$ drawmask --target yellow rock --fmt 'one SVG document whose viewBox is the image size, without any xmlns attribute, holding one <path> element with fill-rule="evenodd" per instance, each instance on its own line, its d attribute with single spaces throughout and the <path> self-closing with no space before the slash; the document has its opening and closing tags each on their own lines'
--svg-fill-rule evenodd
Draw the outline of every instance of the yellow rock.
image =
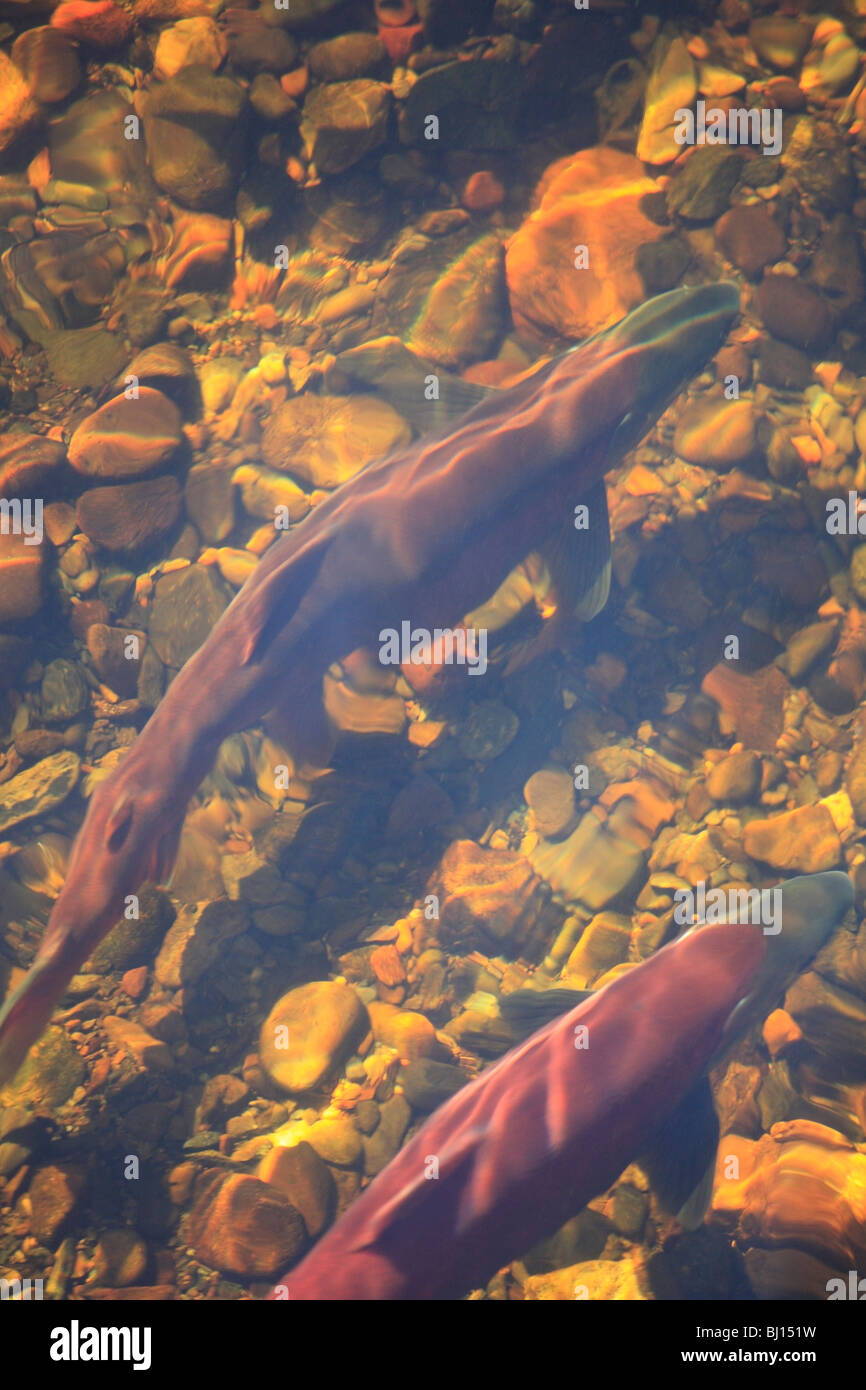
<svg viewBox="0 0 866 1390">
<path fill-rule="evenodd" d="M 683 151 L 674 138 L 674 128 L 677 122 L 677 110 L 691 107 L 697 93 L 695 65 L 683 40 L 677 37 L 670 45 L 660 64 L 654 69 L 647 84 L 644 115 L 638 138 L 636 153 L 639 160 L 652 164 L 667 164 Z"/>
</svg>

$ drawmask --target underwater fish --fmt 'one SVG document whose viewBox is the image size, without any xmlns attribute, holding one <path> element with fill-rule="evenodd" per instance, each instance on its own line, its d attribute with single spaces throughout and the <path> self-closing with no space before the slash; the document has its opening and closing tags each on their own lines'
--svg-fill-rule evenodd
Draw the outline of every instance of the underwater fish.
<svg viewBox="0 0 866 1390">
<path fill-rule="evenodd" d="M 200 649 L 186 663 L 123 761 L 94 792 L 69 860 L 67 875 L 31 970 L 0 1012 L 0 1084 L 14 1074 L 76 970 L 123 914 L 126 899 L 147 879 L 164 882 L 173 867 L 188 802 L 211 767 L 222 739 L 275 711 L 291 733 L 292 748 L 324 767 L 334 738 L 322 705 L 322 679 L 331 663 L 361 647 L 375 647 L 378 633 L 409 620 L 428 631 L 458 619 L 492 594 L 521 558 L 557 533 L 569 534 L 573 563 L 609 544 L 603 474 L 640 439 L 673 397 L 718 348 L 739 309 L 739 292 L 733 283 L 676 289 L 649 301 L 615 326 L 562 355 L 506 391 L 473 390 L 478 400 L 455 426 L 409 445 L 355 476 L 270 547 Z M 587 532 L 573 529 L 577 505 L 587 505 L 598 522 Z M 588 576 L 588 588 L 600 583 L 599 573 Z"/>
<path fill-rule="evenodd" d="M 736 923 L 696 927 L 534 1033 L 443 1104 L 304 1259 L 273 1288 L 272 1300 L 385 1300 L 458 1298 L 483 1285 L 504 1265 L 556 1231 L 639 1157 L 652 1181 L 667 1180 L 666 1196 L 698 1196 L 701 1218 L 709 1193 L 719 1129 L 706 1072 L 743 1036 L 743 1029 L 780 996 L 789 977 L 822 945 L 853 905 L 853 888 L 846 873 L 831 872 L 792 879 L 782 886 L 781 934 L 766 937 L 759 925 Z"/>
</svg>

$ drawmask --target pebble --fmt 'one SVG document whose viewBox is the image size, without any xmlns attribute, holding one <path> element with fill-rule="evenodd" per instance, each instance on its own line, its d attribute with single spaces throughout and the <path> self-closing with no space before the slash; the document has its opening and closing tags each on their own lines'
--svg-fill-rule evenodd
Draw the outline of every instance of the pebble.
<svg viewBox="0 0 866 1390">
<path fill-rule="evenodd" d="M 172 531 L 181 515 L 182 494 L 177 480 L 172 476 L 163 476 L 132 483 L 92 488 L 81 494 L 76 507 L 77 526 L 95 543 L 112 553 L 134 554 L 154 545 Z"/>
<path fill-rule="evenodd" d="M 683 218 L 693 221 L 707 221 L 719 217 L 728 206 L 732 192 L 738 182 L 743 169 L 743 157 L 739 152 L 723 146 L 701 146 L 693 149 L 666 191 L 667 207 Z"/>
<path fill-rule="evenodd" d="M 222 31 L 214 20 L 204 14 L 180 20 L 160 33 L 154 56 L 154 75 L 163 80 L 172 78 L 182 69 L 194 64 L 201 64 L 215 73 L 225 60 L 228 50 L 228 45 Z"/>
<path fill-rule="evenodd" d="M 76 471 L 88 478 L 105 479 L 126 479 L 157 471 L 172 459 L 182 439 L 181 417 L 177 406 L 161 392 L 147 386 L 139 388 L 139 399 L 129 399 L 123 395 L 117 396 L 100 407 L 77 427 L 68 446 L 68 460 Z"/>
<path fill-rule="evenodd" d="M 738 205 L 725 212 L 716 224 L 715 233 L 717 243 L 727 258 L 748 276 L 755 276 L 765 267 L 781 259 L 787 252 L 787 242 L 784 232 L 776 220 L 765 208 L 755 205 Z"/>
<path fill-rule="evenodd" d="M 750 751 L 743 751 L 729 755 L 713 767 L 706 780 L 707 793 L 713 801 L 725 805 L 738 805 L 755 801 L 760 790 L 762 775 L 762 764 L 758 755 Z"/>
<path fill-rule="evenodd" d="M 573 781 L 571 775 L 562 768 L 552 768 L 539 770 L 531 776 L 525 785 L 523 794 L 532 814 L 532 825 L 543 838 L 554 839 L 573 830 L 576 816 Z"/>
<path fill-rule="evenodd" d="M 246 102 L 246 95 L 240 85 L 230 78 L 216 75 L 203 64 L 184 69 L 169 80 L 151 87 L 145 99 L 143 124 L 149 161 L 154 178 L 161 189 L 187 208 L 218 211 L 236 188 L 242 169 L 242 115 Z"/>
<path fill-rule="evenodd" d="M 313 88 L 305 99 L 300 128 L 307 157 L 319 172 L 333 174 L 345 171 L 385 141 L 391 101 L 390 91 L 385 84 L 367 79 L 357 79 Z"/>
<path fill-rule="evenodd" d="M 143 1280 L 148 1260 L 147 1243 L 135 1231 L 127 1228 L 114 1228 L 103 1232 L 96 1243 L 94 1254 L 93 1279 L 99 1284 L 114 1288 L 122 1288 L 140 1284 Z"/>
<path fill-rule="evenodd" d="M 60 658 L 49 663 L 43 673 L 40 688 L 40 707 L 43 719 L 50 723 L 74 721 L 90 704 L 90 689 L 79 664 Z"/>
<path fill-rule="evenodd" d="M 351 32 L 314 44 L 306 55 L 310 72 L 319 82 L 343 82 L 358 78 L 371 77 L 383 77 L 390 74 L 390 66 L 385 45 L 374 35 L 362 32 Z"/>
<path fill-rule="evenodd" d="M 31 1210 L 31 1225 L 33 1232 L 40 1244 L 53 1248 L 68 1226 L 80 1203 L 86 1186 L 86 1172 L 83 1167 L 73 1164 L 54 1164 L 36 1169 L 31 1179 L 28 1191 Z"/>
<path fill-rule="evenodd" d="M 0 625 L 19 622 L 33 617 L 39 612 L 43 602 L 43 581 L 46 546 L 28 544 L 25 536 L 12 533 L 6 534 L 0 533 Z"/>
<path fill-rule="evenodd" d="M 131 16 L 111 0 L 65 0 L 53 12 L 50 23 L 76 41 L 99 51 L 109 51 L 119 47 L 128 39 L 132 25 Z"/>
<path fill-rule="evenodd" d="M 281 1192 L 303 1219 L 309 1238 L 316 1239 L 332 1220 L 336 1202 L 336 1190 L 333 1177 L 325 1162 L 308 1142 L 302 1141 L 294 1145 L 275 1147 L 262 1159 L 257 1174 L 259 1179 L 271 1185 Z"/>
<path fill-rule="evenodd" d="M 12 827 L 37 816 L 46 814 L 62 803 L 73 789 L 78 781 L 81 765 L 80 758 L 72 751 L 64 750 L 41 760 L 0 785 L 0 832 L 4 832 Z"/>
<path fill-rule="evenodd" d="M 674 131 L 679 122 L 678 111 L 691 107 L 697 94 L 697 75 L 694 63 L 683 39 L 676 37 L 669 45 L 660 62 L 655 65 L 646 87 L 644 114 L 639 133 L 636 152 L 638 160 L 657 165 L 669 163 L 681 153 L 682 148 L 675 140 Z"/>
<path fill-rule="evenodd" d="M 166 987 L 177 989 L 193 984 L 218 960 L 228 942 L 241 935 L 248 927 L 247 910 L 243 904 L 222 897 L 209 902 L 184 905 L 166 935 L 155 962 L 155 974 L 158 982 Z"/>
<path fill-rule="evenodd" d="M 612 912 L 603 912 L 594 916 L 586 926 L 578 942 L 569 955 L 563 970 L 563 979 L 571 988 L 585 989 L 591 986 L 604 974 L 627 959 L 629 954 L 631 931 L 631 918 Z"/>
<path fill-rule="evenodd" d="M 509 746 L 517 734 L 520 724 L 518 716 L 499 700 L 484 700 L 473 704 L 462 722 L 458 736 L 458 746 L 463 756 L 472 761 L 488 762 L 497 757 Z"/>
<path fill-rule="evenodd" d="M 262 1064 L 270 1077 L 283 1089 L 290 1092 L 303 1092 L 319 1086 L 349 1054 L 369 1029 L 369 1019 L 357 993 L 349 986 L 330 981 L 317 981 L 291 990 L 276 1003 L 262 1026 L 260 1038 L 260 1053 Z"/>
<path fill-rule="evenodd" d="M 408 443 L 412 433 L 407 423 L 391 406 L 371 395 L 347 397 L 306 394 L 286 401 L 272 413 L 266 424 L 262 440 L 262 456 L 269 466 L 282 472 L 288 472 L 313 487 L 334 488 L 353 476 L 369 463 Z"/>
<path fill-rule="evenodd" d="M 106 1016 L 101 1021 L 112 1050 L 120 1049 L 128 1055 L 142 1071 L 161 1073 L 172 1070 L 174 1064 L 171 1050 L 164 1041 L 155 1038 L 143 1027 L 130 1019 L 113 1016 Z"/>
<path fill-rule="evenodd" d="M 800 873 L 816 873 L 838 867 L 842 854 L 842 847 L 833 819 L 825 806 L 820 804 L 800 807 L 767 819 L 750 821 L 745 828 L 743 843 L 747 854 L 777 869 Z"/>
<path fill-rule="evenodd" d="M 756 446 L 756 422 L 754 406 L 751 401 L 703 398 L 686 407 L 678 423 L 674 437 L 674 449 L 677 455 L 691 463 L 710 467 L 718 471 L 725 471 L 751 456 Z"/>
<path fill-rule="evenodd" d="M 49 105 L 65 100 L 80 84 L 82 73 L 75 43 L 69 35 L 52 26 L 37 26 L 18 35 L 11 49 L 12 60 L 23 76 L 34 100 Z"/>
<path fill-rule="evenodd" d="M 756 290 L 756 308 L 767 329 L 776 337 L 806 351 L 826 347 L 832 332 L 832 322 L 829 310 L 823 298 L 813 289 L 799 280 L 786 275 L 769 274 Z"/>
<path fill-rule="evenodd" d="M 245 1278 L 263 1278 L 276 1275 L 297 1258 L 307 1243 L 307 1235 L 302 1217 L 281 1192 L 271 1185 L 247 1174 L 226 1174 L 222 1169 L 210 1169 L 204 1173 L 196 1186 L 195 1204 L 188 1217 L 185 1237 L 200 1261 L 222 1272 Z"/>
<path fill-rule="evenodd" d="M 190 565 L 183 569 L 160 576 L 155 586 L 148 633 L 150 641 L 163 664 L 178 669 L 201 646 L 233 596 L 228 587 L 210 566 Z"/>
<path fill-rule="evenodd" d="M 401 1070 L 400 1079 L 404 1094 L 413 1108 L 428 1113 L 435 1109 L 464 1086 L 469 1078 L 454 1066 L 426 1058 L 421 1058 L 409 1063 Z"/>
<path fill-rule="evenodd" d="M 534 333 L 552 333 L 576 341 L 612 324 L 645 298 L 644 287 L 634 262 L 641 248 L 658 240 L 666 233 L 646 215 L 644 201 L 659 194 L 654 181 L 646 176 L 640 160 L 613 148 L 595 147 L 553 163 L 544 174 L 534 194 L 535 211 L 525 220 L 507 245 L 505 266 L 511 308 L 516 326 Z M 575 273 L 574 247 L 582 245 L 592 248 L 588 266 Z"/>
<path fill-rule="evenodd" d="M 786 72 L 796 67 L 804 57 L 809 47 L 811 36 L 809 27 L 795 19 L 781 16 L 754 18 L 749 27 L 749 39 L 759 58 L 771 66 Z"/>
</svg>

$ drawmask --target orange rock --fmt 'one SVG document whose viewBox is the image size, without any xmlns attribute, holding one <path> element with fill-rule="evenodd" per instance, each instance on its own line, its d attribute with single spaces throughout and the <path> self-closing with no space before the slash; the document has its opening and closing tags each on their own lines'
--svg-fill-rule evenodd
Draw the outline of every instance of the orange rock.
<svg viewBox="0 0 866 1390">
<path fill-rule="evenodd" d="M 783 1009 L 776 1009 L 765 1020 L 762 1031 L 763 1039 L 772 1058 L 776 1058 L 788 1047 L 802 1039 L 803 1033 L 796 1021 Z"/>
<path fill-rule="evenodd" d="M 302 1141 L 294 1146 L 274 1148 L 262 1159 L 258 1171 L 259 1179 L 277 1189 L 301 1215 L 310 1238 L 315 1239 L 331 1220 L 335 1205 L 336 1191 L 331 1171 L 309 1143 Z"/>
<path fill-rule="evenodd" d="M 825 805 L 803 806 L 768 819 L 749 821 L 744 833 L 744 847 L 747 854 L 776 868 L 803 873 L 814 873 L 835 868 L 839 865 L 842 854 L 842 846 L 833 820 Z"/>
<path fill-rule="evenodd" d="M 26 536 L 0 533 L 0 624 L 33 617 L 40 609 L 42 602 L 42 582 L 45 545 L 28 545 Z"/>
<path fill-rule="evenodd" d="M 131 17 L 111 0 L 67 0 L 55 9 L 51 18 L 51 24 L 77 41 L 101 50 L 109 50 L 123 44 L 128 37 L 132 27 Z"/>
<path fill-rule="evenodd" d="M 631 155 L 601 145 L 555 162 L 544 174 L 535 195 L 536 209 L 510 241 L 506 257 L 506 272 L 514 323 L 520 328 L 580 339 L 617 321 L 645 298 L 645 288 L 634 263 L 638 249 L 661 238 L 665 231 L 647 218 L 640 205 L 646 196 L 658 193 L 655 183 L 645 175 L 642 164 Z M 576 267 L 576 248 L 586 247 L 587 264 Z"/>
<path fill-rule="evenodd" d="M 370 958 L 370 965 L 376 978 L 387 986 L 393 986 L 401 984 L 406 981 L 406 972 L 401 958 L 394 945 L 382 945 L 373 951 Z"/>
<path fill-rule="evenodd" d="M 437 1041 L 434 1028 L 425 1015 L 412 1011 L 398 1012 L 385 1020 L 380 1027 L 381 1041 L 396 1051 L 401 1061 L 408 1062 L 426 1057 L 438 1058 L 442 1053 L 442 1045 Z"/>
<path fill-rule="evenodd" d="M 259 1179 L 244 1174 L 227 1174 L 217 1168 L 205 1171 L 198 1187 L 195 1205 L 188 1219 L 186 1239 L 202 1262 L 225 1273 L 232 1273 L 245 1278 L 264 1278 L 278 1273 L 287 1264 L 297 1258 L 307 1241 L 305 1226 L 300 1214 L 280 1191 Z"/>
<path fill-rule="evenodd" d="M 470 176 L 463 189 L 461 201 L 466 208 L 473 212 L 488 212 L 500 206 L 504 200 L 505 190 L 499 179 L 490 170 L 479 170 Z"/>
<path fill-rule="evenodd" d="M 457 840 L 449 846 L 430 882 L 429 888 L 439 899 L 439 930 L 445 940 L 470 946 L 493 943 L 500 945 L 522 943 L 546 933 L 550 924 L 544 913 L 545 898 L 539 894 L 540 882 L 529 863 L 519 855 L 509 849 L 486 849 L 470 840 Z"/>
<path fill-rule="evenodd" d="M 784 702 L 790 690 L 789 682 L 775 665 L 754 673 L 742 674 L 727 662 L 720 662 L 708 672 L 702 683 L 702 691 L 716 701 L 720 708 L 720 725 L 724 733 L 733 733 L 745 746 L 758 752 L 774 753 L 777 741 L 784 727 Z"/>
<path fill-rule="evenodd" d="M 795 1247 L 842 1270 L 862 1268 L 866 1257 L 866 1156 L 838 1132 L 813 1122 L 797 1120 L 774 1125 L 755 1145 L 730 1135 L 720 1145 L 719 1163 L 724 1165 L 726 1148 L 743 1148 L 746 1161 L 739 1180 L 718 1181 L 713 1205 L 716 1211 L 739 1212 L 738 1235 L 744 1242 L 770 1248 Z"/>
</svg>

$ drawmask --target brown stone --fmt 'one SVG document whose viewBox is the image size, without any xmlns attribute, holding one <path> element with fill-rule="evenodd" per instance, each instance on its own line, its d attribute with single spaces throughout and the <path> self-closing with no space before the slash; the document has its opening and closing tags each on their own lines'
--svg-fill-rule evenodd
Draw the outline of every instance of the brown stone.
<svg viewBox="0 0 866 1390">
<path fill-rule="evenodd" d="M 307 1241 L 303 1218 L 278 1189 L 249 1175 L 227 1173 L 213 1168 L 204 1173 L 197 1189 L 195 1205 L 188 1219 L 186 1239 L 202 1262 L 225 1273 L 247 1278 L 264 1278 L 278 1274 L 284 1266 L 297 1258 Z"/>
<path fill-rule="evenodd" d="M 842 847 L 834 822 L 828 810 L 822 805 L 800 807 L 765 820 L 753 820 L 747 825 L 744 834 L 744 848 L 749 855 L 778 869 L 803 873 L 815 873 L 836 868 L 841 861 Z"/>
<path fill-rule="evenodd" d="M 181 492 L 175 477 L 165 476 L 134 483 L 93 488 L 82 494 L 78 501 L 76 513 L 79 527 L 92 540 L 110 552 L 133 554 L 155 544 L 171 531 L 179 519 L 181 508 Z"/>
</svg>

